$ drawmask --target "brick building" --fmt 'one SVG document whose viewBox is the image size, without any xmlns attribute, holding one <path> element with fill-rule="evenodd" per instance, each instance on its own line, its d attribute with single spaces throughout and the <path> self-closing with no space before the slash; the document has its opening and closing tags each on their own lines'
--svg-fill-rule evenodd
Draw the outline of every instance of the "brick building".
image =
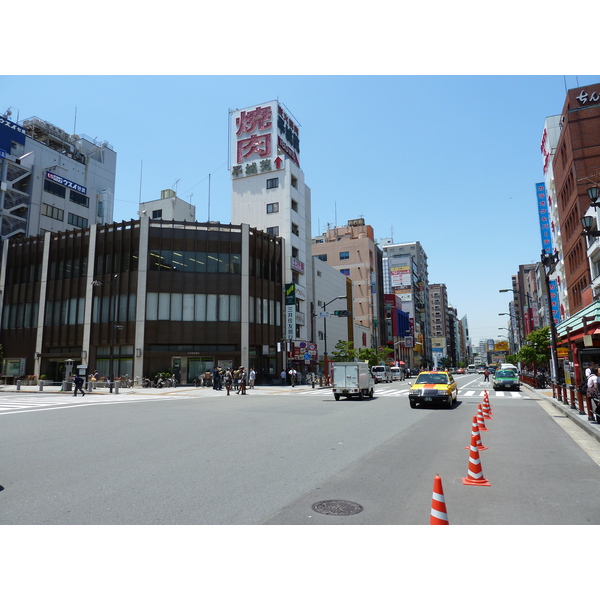
<svg viewBox="0 0 600 600">
<path fill-rule="evenodd" d="M 554 180 L 561 230 L 565 275 L 567 282 L 568 304 L 572 316 L 586 306 L 584 290 L 591 284 L 590 272 L 587 254 L 586 239 L 580 234 L 583 232 L 581 220 L 589 206 L 588 187 L 600 179 L 600 84 L 568 90 L 560 121 L 561 130 L 553 163 Z"/>
</svg>

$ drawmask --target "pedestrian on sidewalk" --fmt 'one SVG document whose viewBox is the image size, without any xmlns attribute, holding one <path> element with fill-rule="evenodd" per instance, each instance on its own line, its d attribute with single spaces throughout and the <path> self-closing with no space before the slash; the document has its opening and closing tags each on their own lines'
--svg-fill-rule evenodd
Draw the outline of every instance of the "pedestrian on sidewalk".
<svg viewBox="0 0 600 600">
<path fill-rule="evenodd" d="M 249 389 L 254 389 L 254 387 L 256 376 L 256 372 L 254 368 L 255 367 L 251 367 L 249 373 L 248 372 Z"/>
<path fill-rule="evenodd" d="M 290 379 L 292 387 L 295 387 L 297 372 L 293 367 L 289 370 Z"/>
<path fill-rule="evenodd" d="M 239 377 L 239 388 L 237 392 L 235 393 L 239 394 L 246 395 L 246 392 L 247 374 L 245 369 L 242 365 L 239 369 L 240 372 Z"/>
<path fill-rule="evenodd" d="M 280 374 L 281 385 L 286 385 L 286 379 L 287 375 L 285 370 L 282 370 Z"/>
<path fill-rule="evenodd" d="M 72 375 L 71 377 L 75 387 L 74 388 L 74 397 L 78 396 L 77 395 L 77 390 L 81 391 L 82 396 L 86 396 L 83 390 L 84 379 L 79 375 Z"/>
<path fill-rule="evenodd" d="M 600 396 L 599 379 L 597 373 L 598 369 L 593 367 L 590 369 L 591 373 L 588 379 L 586 395 L 589 400 L 590 398 L 590 406 L 594 408 L 594 414 L 596 418 L 596 422 L 600 423 L 600 417 L 599 408 Z"/>
<path fill-rule="evenodd" d="M 227 393 L 227 395 L 230 395 L 231 387 L 232 389 L 233 379 L 233 373 L 231 367 L 228 367 L 225 374 L 224 379 L 225 386 Z"/>
</svg>

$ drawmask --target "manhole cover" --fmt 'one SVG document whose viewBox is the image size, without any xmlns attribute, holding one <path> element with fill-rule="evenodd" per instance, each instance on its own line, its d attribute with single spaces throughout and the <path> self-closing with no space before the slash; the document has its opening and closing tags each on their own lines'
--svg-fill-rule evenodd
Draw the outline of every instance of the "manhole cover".
<svg viewBox="0 0 600 600">
<path fill-rule="evenodd" d="M 363 510 L 362 506 L 354 502 L 341 500 L 328 500 L 326 501 L 321 501 L 313 504 L 312 509 L 316 512 L 327 515 L 340 516 L 347 516 L 359 513 Z"/>
</svg>

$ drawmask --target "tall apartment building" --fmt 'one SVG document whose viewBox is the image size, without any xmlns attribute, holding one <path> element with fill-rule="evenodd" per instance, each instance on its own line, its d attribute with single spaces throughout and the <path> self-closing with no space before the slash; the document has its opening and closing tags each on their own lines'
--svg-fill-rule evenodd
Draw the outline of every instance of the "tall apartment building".
<svg viewBox="0 0 600 600">
<path fill-rule="evenodd" d="M 339 271 L 352 280 L 353 294 L 353 305 L 352 309 L 355 325 L 368 328 L 372 333 L 372 343 L 375 348 L 382 344 L 383 308 L 381 253 L 375 242 L 373 228 L 365 223 L 364 219 L 349 220 L 347 225 L 329 229 L 323 234 L 312 239 L 312 252 L 313 256 Z"/>
<path fill-rule="evenodd" d="M 56 126 L 37 117 L 32 117 L 17 123 L 10 121 L 8 111 L 0 120 L 0 236 L 2 240 L 18 237 L 28 237 L 50 232 L 56 232 L 112 222 L 116 173 L 116 154 L 111 146 L 106 142 L 99 143 L 84 135 L 69 134 Z"/>
<path fill-rule="evenodd" d="M 409 313 L 410 317 L 411 329 L 409 339 L 412 338 L 413 348 L 413 365 L 418 366 L 424 366 L 431 365 L 433 361 L 431 342 L 432 337 L 429 314 L 429 289 L 427 256 L 419 241 L 396 244 L 389 238 L 379 240 L 383 253 L 383 273 L 384 293 L 393 293 L 400 296 L 402 303 L 402 310 Z"/>
<path fill-rule="evenodd" d="M 429 284 L 429 310 L 431 333 L 433 337 L 447 337 L 448 333 L 448 324 L 447 320 L 448 302 L 447 289 L 445 284 Z"/>
<path fill-rule="evenodd" d="M 432 339 L 432 350 L 435 365 L 439 364 L 439 359 L 445 357 L 449 357 L 448 346 L 448 339 L 449 335 L 447 318 L 448 304 L 447 290 L 445 284 L 429 284 L 429 313 L 430 327 Z"/>
</svg>

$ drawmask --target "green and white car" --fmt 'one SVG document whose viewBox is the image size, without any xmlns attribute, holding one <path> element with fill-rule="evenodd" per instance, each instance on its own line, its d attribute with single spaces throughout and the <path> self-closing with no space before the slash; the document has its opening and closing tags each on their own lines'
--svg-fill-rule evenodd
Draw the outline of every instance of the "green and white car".
<svg viewBox="0 0 600 600">
<path fill-rule="evenodd" d="M 494 390 L 502 390 L 509 389 L 520 390 L 520 383 L 517 372 L 511 369 L 500 369 L 494 373 L 493 380 L 493 386 Z"/>
</svg>

